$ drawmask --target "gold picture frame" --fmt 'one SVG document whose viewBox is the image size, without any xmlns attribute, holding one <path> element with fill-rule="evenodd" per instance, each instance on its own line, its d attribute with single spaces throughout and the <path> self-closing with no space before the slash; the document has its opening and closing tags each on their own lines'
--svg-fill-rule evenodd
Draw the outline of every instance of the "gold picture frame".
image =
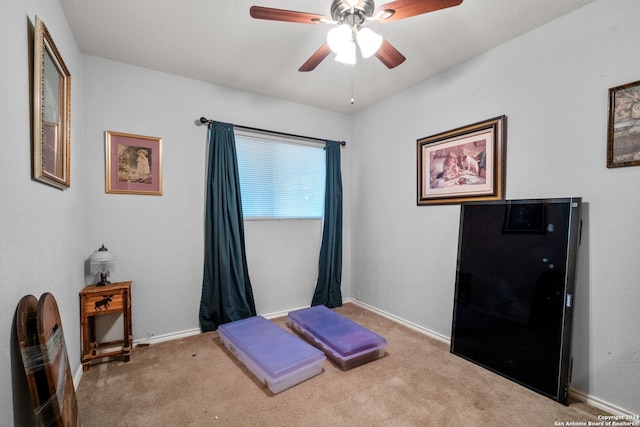
<svg viewBox="0 0 640 427">
<path fill-rule="evenodd" d="M 33 132 L 33 162 L 32 173 L 34 179 L 57 188 L 64 190 L 70 187 L 70 129 L 71 76 L 45 24 L 36 16 L 34 44 L 34 54 L 33 91 L 34 95 Z"/>
<path fill-rule="evenodd" d="M 504 198 L 505 173 L 506 117 L 505 115 L 437 134 L 417 140 L 417 205 L 448 204 L 476 201 L 500 200 Z"/>
<path fill-rule="evenodd" d="M 105 131 L 106 177 L 106 193 L 123 194 L 153 195 L 162 196 L 162 138 L 110 131 Z"/>
<path fill-rule="evenodd" d="M 609 89 L 609 111 L 607 141 L 607 167 L 610 168 L 640 165 L 640 80 Z"/>
</svg>

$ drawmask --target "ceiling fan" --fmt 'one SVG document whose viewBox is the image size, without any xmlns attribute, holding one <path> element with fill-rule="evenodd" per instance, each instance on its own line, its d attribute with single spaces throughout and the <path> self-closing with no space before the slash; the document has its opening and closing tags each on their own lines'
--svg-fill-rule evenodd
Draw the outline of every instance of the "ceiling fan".
<svg viewBox="0 0 640 427">
<path fill-rule="evenodd" d="M 330 17 L 317 14 L 257 6 L 251 6 L 250 11 L 251 18 L 308 24 L 338 24 L 327 34 L 327 40 L 298 70 L 302 72 L 313 71 L 332 51 L 336 53 L 336 61 L 347 64 L 356 64 L 356 43 L 360 49 L 362 56 L 366 58 L 374 55 L 385 65 L 390 69 L 394 68 L 403 63 L 406 59 L 400 52 L 381 36 L 363 26 L 368 21 L 390 22 L 458 5 L 464 0 L 397 0 L 383 5 L 376 9 L 373 0 L 332 0 L 330 10 Z"/>
</svg>

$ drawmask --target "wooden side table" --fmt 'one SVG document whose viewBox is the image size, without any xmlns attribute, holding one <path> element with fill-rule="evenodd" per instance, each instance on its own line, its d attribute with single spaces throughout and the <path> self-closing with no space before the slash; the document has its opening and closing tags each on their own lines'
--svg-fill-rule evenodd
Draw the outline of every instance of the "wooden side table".
<svg viewBox="0 0 640 427">
<path fill-rule="evenodd" d="M 91 285 L 84 288 L 79 294 L 82 337 L 82 359 L 83 371 L 88 371 L 92 360 L 112 356 L 121 356 L 124 361 L 128 363 L 132 346 L 131 305 L 131 281 L 107 284 L 103 286 Z M 98 343 L 95 336 L 95 320 L 96 316 L 114 313 L 123 313 L 123 339 L 109 342 Z"/>
</svg>

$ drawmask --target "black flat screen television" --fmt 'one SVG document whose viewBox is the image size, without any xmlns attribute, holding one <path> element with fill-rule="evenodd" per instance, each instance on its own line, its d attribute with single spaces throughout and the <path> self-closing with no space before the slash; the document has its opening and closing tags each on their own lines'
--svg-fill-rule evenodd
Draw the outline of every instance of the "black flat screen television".
<svg viewBox="0 0 640 427">
<path fill-rule="evenodd" d="M 461 209 L 451 347 L 451 352 L 561 403 L 567 405 L 571 370 L 571 334 L 576 261 L 581 229 L 581 198 L 554 198 L 463 203 Z"/>
</svg>

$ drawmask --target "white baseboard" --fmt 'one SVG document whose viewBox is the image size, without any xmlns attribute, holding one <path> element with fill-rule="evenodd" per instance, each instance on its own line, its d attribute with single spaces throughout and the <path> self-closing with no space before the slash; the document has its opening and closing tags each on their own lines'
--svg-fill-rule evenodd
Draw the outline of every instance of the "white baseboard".
<svg viewBox="0 0 640 427">
<path fill-rule="evenodd" d="M 295 311 L 301 309 L 307 308 L 310 306 L 305 306 L 301 307 L 295 308 L 288 310 L 283 311 L 267 314 L 260 315 L 263 317 L 270 320 L 273 319 L 287 316 L 289 312 Z"/>
<path fill-rule="evenodd" d="M 352 298 L 344 298 L 343 303 L 352 303 L 398 323 L 404 326 L 447 344 L 450 344 L 450 338 L 439 333 L 435 332 L 416 324 Z M 624 417 L 637 415 L 623 408 L 583 392 L 574 388 L 569 388 L 570 396 L 580 401 L 602 410 L 607 413 Z M 140 339 L 133 342 L 134 347 L 141 345 L 151 345 L 183 338 L 200 334 L 201 330 L 197 328 Z M 289 310 L 261 315 L 268 319 L 273 319 L 285 316 L 291 311 L 298 310 L 296 309 Z M 81 363 L 77 368 L 73 377 L 74 385 L 77 390 L 83 372 Z"/>
<path fill-rule="evenodd" d="M 76 369 L 73 376 L 73 382 L 75 390 L 77 390 L 81 380 L 83 372 L 82 364 L 80 363 L 78 367 Z"/>
<path fill-rule="evenodd" d="M 389 313 L 385 312 L 367 304 L 366 304 L 359 300 L 353 299 L 345 299 L 344 302 L 349 302 L 360 306 L 381 316 L 401 324 L 410 329 L 414 330 L 437 340 L 445 343 L 450 345 L 450 338 L 436 332 L 430 330 L 411 322 Z"/>
<path fill-rule="evenodd" d="M 144 345 L 151 345 L 183 338 L 191 336 L 200 334 L 201 332 L 200 328 L 195 328 L 193 329 L 186 330 L 154 336 L 154 335 L 147 338 L 135 340 L 133 342 L 133 347 Z"/>
<path fill-rule="evenodd" d="M 602 410 L 607 413 L 624 417 L 635 417 L 639 414 L 634 414 L 634 413 L 611 403 L 585 393 L 574 388 L 569 388 L 570 396 L 580 401 Z M 624 418 L 618 421 L 636 420 L 635 418 Z"/>
</svg>

